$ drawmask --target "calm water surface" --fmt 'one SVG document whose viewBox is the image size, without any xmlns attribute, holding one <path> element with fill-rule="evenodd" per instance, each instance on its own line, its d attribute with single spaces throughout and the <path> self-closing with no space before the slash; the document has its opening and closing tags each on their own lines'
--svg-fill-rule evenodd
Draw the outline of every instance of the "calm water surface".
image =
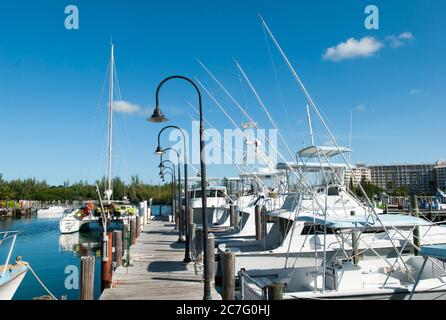
<svg viewBox="0 0 446 320">
<path fill-rule="evenodd" d="M 75 266 L 80 270 L 80 257 L 82 252 L 87 252 L 96 256 L 95 265 L 95 299 L 99 299 L 100 293 L 100 246 L 101 232 L 99 228 L 93 230 L 67 235 L 61 235 L 59 229 L 59 219 L 44 219 L 31 218 L 27 219 L 16 219 L 0 220 L 0 231 L 19 230 L 24 233 L 18 236 L 12 256 L 12 261 L 18 256 L 22 256 L 23 260 L 28 262 L 45 285 L 58 298 L 65 294 L 69 300 L 79 299 L 79 288 L 66 288 L 65 283 L 70 273 L 65 273 Z M 27 300 L 42 296 L 47 294 L 31 273 L 28 273 L 14 296 L 14 300 Z M 10 242 L 6 242 L 0 248 L 0 264 L 4 264 Z M 161 209 L 162 215 L 170 214 L 170 207 L 164 205 Z M 159 215 L 159 206 L 153 206 L 152 215 Z"/>
</svg>

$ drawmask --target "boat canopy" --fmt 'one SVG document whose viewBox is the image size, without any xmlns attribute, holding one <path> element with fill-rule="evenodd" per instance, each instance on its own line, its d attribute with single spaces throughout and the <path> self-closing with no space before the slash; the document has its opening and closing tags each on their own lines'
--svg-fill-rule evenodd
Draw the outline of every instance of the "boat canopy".
<svg viewBox="0 0 446 320">
<path fill-rule="evenodd" d="M 431 257 L 439 259 L 445 262 L 446 258 L 446 245 L 444 244 L 439 244 L 437 245 L 432 245 L 422 246 L 420 252 L 421 255 L 425 257 Z"/>
<path fill-rule="evenodd" d="M 271 217 L 281 218 L 289 220 L 294 220 L 295 216 L 295 212 L 290 210 L 283 209 L 279 209 L 271 212 L 267 212 L 267 215 Z"/>
<path fill-rule="evenodd" d="M 351 148 L 343 147 L 338 148 L 334 146 L 311 146 L 303 149 L 298 152 L 299 156 L 305 158 L 310 158 L 318 155 L 319 154 L 328 158 L 333 157 L 342 153 L 352 152 Z"/>
<path fill-rule="evenodd" d="M 365 227 L 365 229 L 382 229 L 382 225 L 377 221 L 371 217 L 367 220 L 366 216 L 337 217 L 320 217 L 302 216 L 297 218 L 297 221 L 302 221 L 310 223 L 316 222 L 315 223 L 332 229 L 336 229 L 340 230 L 345 229 L 361 229 Z M 397 227 L 400 228 L 412 228 L 416 226 L 431 226 L 433 223 L 417 217 L 395 214 L 383 214 L 378 216 L 385 228 Z"/>
<path fill-rule="evenodd" d="M 441 197 L 445 199 L 446 199 L 446 193 L 444 192 L 439 188 L 437 190 L 437 197 Z"/>
<path fill-rule="evenodd" d="M 240 174 L 240 177 L 243 178 L 248 178 L 259 177 L 268 178 L 274 176 L 280 176 L 285 175 L 285 172 L 276 167 L 277 170 L 263 171 L 259 171 L 250 173 L 246 172 Z"/>
<path fill-rule="evenodd" d="M 207 186 L 206 189 L 209 190 L 225 190 L 228 189 L 224 186 Z M 189 191 L 197 191 L 201 190 L 201 186 L 195 186 L 197 187 L 192 187 L 192 190 Z"/>
<path fill-rule="evenodd" d="M 301 162 L 298 163 L 288 162 L 286 163 L 278 163 L 276 167 L 279 170 L 288 170 L 289 168 L 293 169 L 297 169 L 300 168 L 305 171 L 308 172 L 318 172 L 323 170 L 323 169 L 328 171 L 332 169 L 344 169 L 348 166 L 342 163 L 330 163 L 330 164 L 326 162 L 318 163 L 309 162 L 305 163 Z"/>
</svg>

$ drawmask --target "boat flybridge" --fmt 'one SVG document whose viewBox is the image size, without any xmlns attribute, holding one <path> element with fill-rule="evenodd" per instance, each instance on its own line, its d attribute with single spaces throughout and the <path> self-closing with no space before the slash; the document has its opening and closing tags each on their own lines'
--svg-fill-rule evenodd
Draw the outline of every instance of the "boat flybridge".
<svg viewBox="0 0 446 320">
<path fill-rule="evenodd" d="M 307 238 L 307 230 L 302 223 L 295 221 L 298 216 L 319 216 L 323 215 L 336 216 L 364 215 L 372 210 L 364 205 L 345 188 L 343 179 L 346 166 L 339 163 L 330 163 L 324 160 L 319 162 L 303 161 L 296 164 L 278 164 L 278 168 L 282 170 L 300 170 L 299 177 L 302 182 L 305 178 L 306 187 L 301 186 L 299 191 L 288 193 L 281 207 L 276 210 L 264 211 L 266 215 L 265 221 L 271 223 L 271 227 L 262 229 L 268 231 L 262 236 L 262 240 L 252 241 L 232 241 L 228 243 L 222 243 L 217 247 L 220 254 L 229 251 L 234 252 L 236 256 L 236 269 L 250 267 L 257 265 L 267 267 L 273 264 L 283 265 L 288 256 L 301 253 L 303 240 Z M 350 152 L 349 148 L 342 148 L 340 151 L 334 147 L 327 146 L 306 148 L 298 152 L 301 158 L 312 158 L 317 154 L 325 159 L 333 158 L 341 152 Z M 303 249 L 310 254 L 314 252 L 313 245 L 310 240 Z M 374 209 L 379 213 L 383 210 Z M 317 240 L 313 238 L 313 242 Z"/>
<path fill-rule="evenodd" d="M 446 193 L 442 190 L 439 187 L 437 190 L 436 198 L 437 206 L 438 210 L 446 210 Z"/>
<path fill-rule="evenodd" d="M 310 180 L 309 173 L 317 175 L 316 183 L 302 187 L 298 191 L 288 194 L 281 209 L 267 213 L 267 219 L 273 222 L 272 228 L 258 241 L 233 242 L 219 245 L 218 250 L 220 255 L 228 251 L 236 253 L 235 270 L 244 269 L 248 270 L 259 269 L 286 268 L 296 264 L 301 267 L 314 265 L 314 258 L 323 255 L 334 255 L 342 249 L 351 250 L 351 243 L 340 243 L 338 233 L 322 231 L 319 225 L 312 225 L 308 222 L 324 219 L 363 219 L 372 215 L 377 216 L 381 219 L 390 219 L 390 215 L 384 215 L 380 209 L 364 204 L 344 186 L 343 173 L 346 167 L 341 164 L 304 162 L 295 165 L 301 172 L 301 179 Z M 398 229 L 398 224 L 392 231 L 394 240 L 390 241 L 385 232 L 367 230 L 362 236 L 356 248 L 366 257 L 376 254 L 388 256 L 393 254 L 395 245 L 405 253 L 411 252 L 412 246 L 404 246 L 404 239 L 410 237 L 410 231 Z M 419 224 L 419 231 L 421 244 L 446 244 L 446 228 L 432 224 L 428 225 L 424 224 Z M 332 157 L 337 154 L 333 148 L 327 147 L 322 148 L 312 147 L 303 150 L 302 154 L 311 154 L 318 150 L 324 153 L 324 158 Z"/>
<path fill-rule="evenodd" d="M 207 205 L 206 212 L 208 220 L 209 225 L 221 224 L 226 217 L 226 213 L 230 200 L 228 196 L 227 197 L 226 187 L 222 186 L 207 186 L 206 191 L 207 201 Z M 194 186 L 189 192 L 189 204 L 193 211 L 193 219 L 194 223 L 201 225 L 203 220 L 202 219 L 202 210 L 201 212 L 202 204 L 202 190 L 201 186 Z"/>
<path fill-rule="evenodd" d="M 436 241 L 430 236 L 421 236 L 421 252 L 419 256 L 411 254 L 402 255 L 407 248 L 416 246 L 413 235 L 416 228 L 420 228 L 420 235 L 436 226 L 432 222 L 413 216 L 389 214 L 385 215 L 375 215 L 371 213 L 367 216 L 333 217 L 317 217 L 303 216 L 296 219 L 306 224 L 321 235 L 321 248 L 323 252 L 322 256 L 315 255 L 303 264 L 300 257 L 293 258 L 287 266 L 260 270 L 251 268 L 240 272 L 242 292 L 258 293 L 259 298 L 265 298 L 267 284 L 276 283 L 285 285 L 283 299 L 410 299 L 426 299 L 430 300 L 443 299 L 446 294 L 446 246 L 424 245 Z M 380 245 L 388 246 L 392 247 L 393 255 L 383 256 L 376 251 L 376 247 Z M 329 248 L 332 244 L 328 239 L 329 235 L 334 235 L 337 239 L 336 252 Z M 366 259 L 361 257 L 365 250 L 370 250 L 374 254 Z M 374 242 L 370 243 L 368 238 L 370 234 L 377 234 Z M 242 294 L 242 299 L 250 299 L 246 295 Z M 359 244 L 367 243 L 367 249 Z M 333 254 L 327 254 L 329 249 Z M 326 241 L 322 240 L 325 235 Z"/>
<path fill-rule="evenodd" d="M 246 269 L 267 269 L 280 266 L 285 268 L 293 258 L 300 257 L 299 264 L 306 264 L 305 257 L 322 255 L 323 243 L 326 243 L 325 252 L 334 253 L 340 249 L 337 234 L 321 234 L 317 227 L 312 227 L 300 218 L 307 217 L 314 219 L 319 219 L 323 217 L 332 218 L 364 217 L 371 214 L 382 214 L 382 209 L 373 208 L 364 204 L 346 188 L 343 180 L 345 165 L 326 162 L 303 162 L 290 167 L 300 170 L 302 180 L 310 181 L 309 173 L 319 178 L 316 183 L 302 187 L 298 191 L 288 194 L 285 201 L 280 209 L 266 213 L 268 221 L 272 222 L 270 229 L 262 236 L 262 240 L 252 241 L 238 241 L 220 244 L 217 251 L 220 255 L 229 251 L 236 254 L 235 270 Z M 366 255 L 371 251 L 376 251 L 385 254 L 391 253 L 392 243 L 379 232 L 364 234 L 358 246 Z M 428 227 L 420 226 L 421 244 L 441 244 L 446 243 L 446 228 L 434 225 Z M 310 147 L 302 150 L 299 155 L 307 155 L 311 156 L 317 153 L 325 158 L 333 157 L 339 154 L 334 147 Z M 408 236 L 403 231 L 399 231 L 401 237 Z M 348 149 L 341 149 L 342 153 Z"/>
<path fill-rule="evenodd" d="M 7 252 L 6 259 L 3 265 L 0 265 L 0 300 L 11 300 L 20 285 L 25 277 L 28 270 L 28 264 L 19 258 L 17 258 L 14 264 L 10 264 L 10 260 L 17 236 L 22 232 L 16 231 L 8 231 L 6 232 L 0 232 L 0 246 L 8 242 L 12 242 Z"/>
<path fill-rule="evenodd" d="M 279 209 L 282 205 L 285 199 L 285 194 L 287 191 L 287 186 L 285 182 L 285 172 L 280 170 L 259 170 L 258 172 L 244 173 L 240 174 L 241 179 L 250 181 L 250 187 L 243 196 L 237 198 L 234 203 L 235 209 L 235 214 L 239 216 L 239 224 L 229 231 L 221 235 L 215 240 L 217 244 L 238 241 L 246 241 L 255 239 L 256 234 L 255 223 L 255 207 L 259 206 L 262 210 L 271 211 Z"/>
</svg>

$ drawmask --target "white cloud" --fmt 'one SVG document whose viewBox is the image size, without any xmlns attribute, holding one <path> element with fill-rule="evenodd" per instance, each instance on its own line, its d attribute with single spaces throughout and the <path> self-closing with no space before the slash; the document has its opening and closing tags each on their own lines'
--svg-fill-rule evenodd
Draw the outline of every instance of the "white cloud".
<svg viewBox="0 0 446 320">
<path fill-rule="evenodd" d="M 386 37 L 386 39 L 390 44 L 391 47 L 396 48 L 406 45 L 409 41 L 413 40 L 414 38 L 413 34 L 410 32 L 404 32 L 398 35 L 391 35 Z"/>
<path fill-rule="evenodd" d="M 355 109 L 356 111 L 361 112 L 365 112 L 367 109 L 365 105 L 366 104 L 361 104 L 355 107 Z"/>
<path fill-rule="evenodd" d="M 424 89 L 416 88 L 411 88 L 408 93 L 410 96 L 417 97 L 428 97 L 430 96 L 430 92 Z"/>
<path fill-rule="evenodd" d="M 373 37 L 366 36 L 357 41 L 355 38 L 351 38 L 344 42 L 338 44 L 337 46 L 328 48 L 323 55 L 323 59 L 338 62 L 345 59 L 352 59 L 362 57 L 368 57 L 372 56 L 382 48 L 385 45 Z"/>
<path fill-rule="evenodd" d="M 409 94 L 412 95 L 419 95 L 421 93 L 421 89 L 410 89 Z"/>
<path fill-rule="evenodd" d="M 131 103 L 127 101 L 120 100 L 118 101 L 114 101 L 113 106 L 113 110 L 117 112 L 128 114 L 141 114 L 139 115 L 145 114 L 145 113 L 142 108 L 138 105 Z"/>
</svg>

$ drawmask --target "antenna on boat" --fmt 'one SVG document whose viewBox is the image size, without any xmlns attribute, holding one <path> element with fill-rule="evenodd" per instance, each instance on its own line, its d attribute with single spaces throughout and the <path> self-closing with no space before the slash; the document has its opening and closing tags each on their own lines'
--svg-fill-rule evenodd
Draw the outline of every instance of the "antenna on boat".
<svg viewBox="0 0 446 320">
<path fill-rule="evenodd" d="M 346 165 L 349 171 L 353 172 L 351 165 L 342 151 L 328 126 L 303 83 L 301 79 L 296 72 L 288 58 L 277 41 L 264 20 L 259 13 L 259 17 L 262 23 L 282 57 L 287 66 L 306 97 L 310 105 L 332 141 Z M 386 230 L 386 228 L 371 202 L 370 197 L 368 196 L 356 175 L 352 174 L 353 179 L 357 184 L 366 201 L 367 206 L 371 209 L 370 214 L 368 214 L 363 228 L 360 233 L 359 237 L 365 229 L 365 225 L 369 222 L 369 218 L 373 218 L 371 224 L 378 222 L 380 226 Z M 401 254 L 387 231 L 387 234 L 391 243 L 392 247 L 396 254 L 398 259 L 400 259 L 408 272 L 410 272 L 401 256 Z M 358 243 L 357 239 L 356 243 Z"/>
<path fill-rule="evenodd" d="M 314 143 L 314 139 L 312 125 L 310 114 L 310 112 L 308 104 L 306 106 L 307 115 L 308 125 L 309 125 L 310 137 L 311 144 L 312 146 L 316 145 Z"/>
<path fill-rule="evenodd" d="M 353 110 L 350 110 L 350 124 L 349 141 L 349 145 L 350 151 L 352 148 L 352 128 L 353 114 Z M 351 161 L 351 152 L 349 154 L 349 164 Z"/>
<path fill-rule="evenodd" d="M 113 95 L 114 73 L 114 46 L 112 42 L 111 46 L 110 69 L 109 97 L 109 108 L 108 131 L 108 154 L 107 171 L 107 175 L 106 188 L 104 193 L 105 197 L 105 200 L 109 202 L 111 200 L 113 192 L 112 187 L 112 153 L 113 131 Z"/>
</svg>

